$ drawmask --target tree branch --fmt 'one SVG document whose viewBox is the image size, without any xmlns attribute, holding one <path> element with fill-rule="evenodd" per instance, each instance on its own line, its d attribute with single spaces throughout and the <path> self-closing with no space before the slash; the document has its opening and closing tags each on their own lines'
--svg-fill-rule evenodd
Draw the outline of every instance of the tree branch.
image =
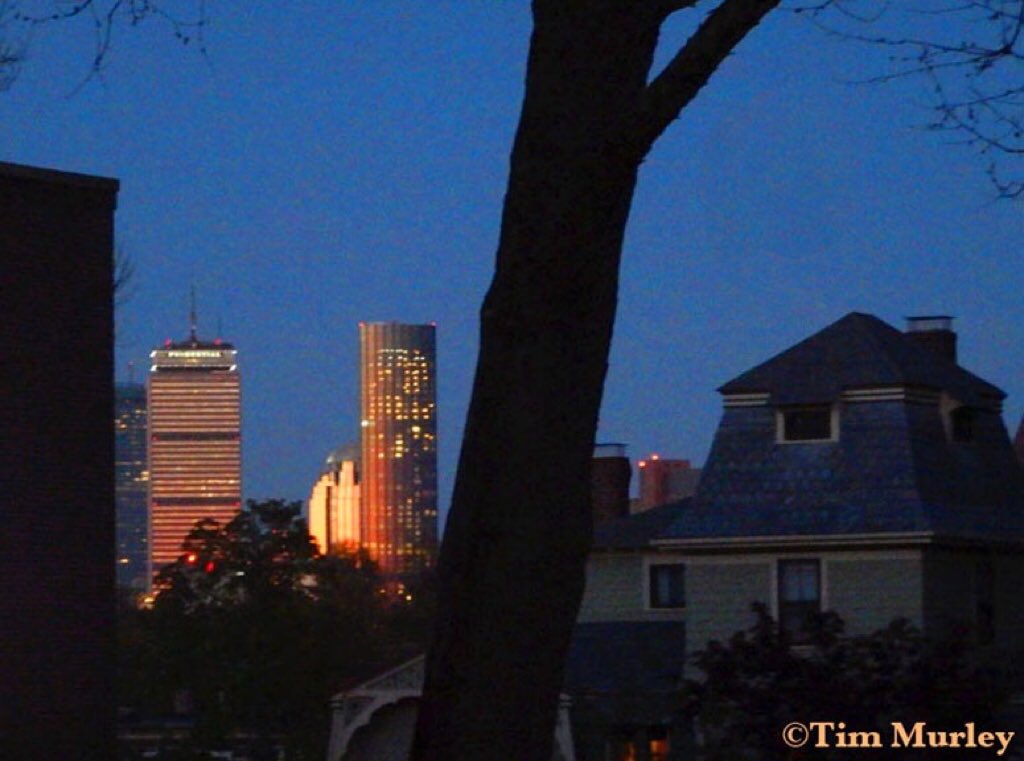
<svg viewBox="0 0 1024 761">
<path fill-rule="evenodd" d="M 779 0 L 726 0 L 714 9 L 664 69 L 645 89 L 639 110 L 637 134 L 641 155 L 646 154 L 654 142 L 706 84 L 712 74 L 739 43 L 760 21 L 767 13 L 778 5 Z"/>
<path fill-rule="evenodd" d="M 95 48 L 89 72 L 74 92 L 76 92 L 94 77 L 100 75 L 112 48 L 115 27 L 137 25 L 149 18 L 157 18 L 169 26 L 176 39 L 184 45 L 194 44 L 205 55 L 204 29 L 207 23 L 206 0 L 188 0 L 196 9 L 191 17 L 181 16 L 176 3 L 174 12 L 165 9 L 166 0 L 50 0 L 46 2 L 30 3 L 25 0 L 0 0 L 0 91 L 8 89 L 16 76 L 32 33 L 39 29 L 64 22 L 72 26 L 75 22 L 89 23 L 95 38 Z"/>
<path fill-rule="evenodd" d="M 698 0 L 659 0 L 656 5 L 657 9 L 657 15 L 663 19 L 681 10 L 692 8 L 697 4 Z"/>
</svg>

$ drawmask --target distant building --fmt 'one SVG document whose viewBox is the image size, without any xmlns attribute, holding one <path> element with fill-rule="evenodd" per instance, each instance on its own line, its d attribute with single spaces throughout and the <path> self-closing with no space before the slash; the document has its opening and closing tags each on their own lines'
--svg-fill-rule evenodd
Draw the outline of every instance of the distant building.
<svg viewBox="0 0 1024 761">
<path fill-rule="evenodd" d="M 701 469 L 691 467 L 689 460 L 681 459 L 663 459 L 657 454 L 653 454 L 645 460 L 640 460 L 638 464 L 639 476 L 639 499 L 634 511 L 640 511 L 693 496 L 699 481 Z"/>
<path fill-rule="evenodd" d="M 361 509 L 360 528 L 362 545 L 379 565 L 384 575 L 395 579 L 414 576 L 435 565 L 437 546 L 437 450 L 435 326 L 391 323 L 360 323 L 361 480 L 360 489 Z"/>
<path fill-rule="evenodd" d="M 117 583 L 119 588 L 143 591 L 148 587 L 148 500 L 149 475 L 147 467 L 147 417 L 146 386 L 139 383 L 120 383 L 115 386 L 115 482 L 117 561 Z"/>
<path fill-rule="evenodd" d="M 0 162 L 0 281 L 3 285 L 3 318 L 0 322 L 0 395 L 0 516 L 0 712 L 0 755 L 36 761 L 115 758 L 115 588 L 113 294 L 114 218 L 118 189 L 117 180 Z"/>
<path fill-rule="evenodd" d="M 148 383 L 150 500 L 150 562 L 152 575 L 180 556 L 183 541 L 196 522 L 203 519 L 212 519 L 222 524 L 228 523 L 241 508 L 241 432 L 240 377 L 235 346 L 220 340 L 204 341 L 197 339 L 193 309 L 192 329 L 189 339 L 178 342 L 167 341 L 164 346 L 151 352 L 151 365 Z"/>
<path fill-rule="evenodd" d="M 360 498 L 359 449 L 356 444 L 348 444 L 332 452 L 327 458 L 320 477 L 313 487 L 307 506 L 307 520 L 311 536 L 316 542 L 321 553 L 325 555 L 339 545 L 354 547 L 360 544 Z"/>
</svg>

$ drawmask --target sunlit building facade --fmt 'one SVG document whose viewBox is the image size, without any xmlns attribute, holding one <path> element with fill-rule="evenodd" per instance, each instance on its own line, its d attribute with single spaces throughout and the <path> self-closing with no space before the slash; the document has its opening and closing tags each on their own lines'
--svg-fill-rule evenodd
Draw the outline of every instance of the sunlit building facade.
<svg viewBox="0 0 1024 761">
<path fill-rule="evenodd" d="M 411 578 L 434 566 L 437 549 L 437 471 L 435 326 L 391 323 L 360 323 L 361 472 L 361 543 L 386 576 L 396 579 Z"/>
<path fill-rule="evenodd" d="M 115 491 L 116 507 L 117 583 L 120 588 L 142 590 L 148 587 L 148 497 L 149 475 L 147 465 L 147 405 L 145 385 L 140 383 L 120 383 L 115 386 Z"/>
<path fill-rule="evenodd" d="M 360 502 L 359 447 L 355 444 L 348 444 L 333 451 L 326 459 L 321 475 L 313 487 L 307 506 L 307 517 L 309 532 L 322 554 L 328 554 L 341 548 L 352 549 L 360 544 Z"/>
<path fill-rule="evenodd" d="M 241 507 L 241 433 L 240 382 L 236 348 L 219 340 L 207 342 L 197 340 L 194 327 L 190 339 L 180 342 L 166 342 L 163 348 L 152 351 L 148 383 L 150 506 L 150 575 L 180 556 L 183 540 L 198 520 L 211 519 L 223 524 L 231 520 Z"/>
</svg>

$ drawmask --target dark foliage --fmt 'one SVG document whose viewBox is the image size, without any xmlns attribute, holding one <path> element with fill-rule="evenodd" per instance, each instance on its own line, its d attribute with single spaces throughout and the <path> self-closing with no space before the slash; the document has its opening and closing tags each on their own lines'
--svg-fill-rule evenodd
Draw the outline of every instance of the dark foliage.
<svg viewBox="0 0 1024 761">
<path fill-rule="evenodd" d="M 1008 696 L 1005 675 L 981 662 L 977 653 L 963 637 L 932 642 L 905 620 L 896 620 L 885 628 L 865 636 L 844 636 L 844 623 L 834 612 L 818 617 L 809 645 L 792 647 L 762 604 L 753 606 L 758 620 L 748 631 L 736 633 L 727 643 L 713 641 L 693 658 L 704 678 L 687 682 L 688 711 L 696 718 L 697 731 L 708 761 L 737 761 L 741 759 L 850 758 L 851 749 L 815 750 L 813 741 L 800 750 L 788 749 L 782 741 L 782 730 L 791 722 L 843 722 L 850 731 L 879 731 L 887 740 L 893 736 L 890 722 L 927 722 L 932 729 L 961 729 L 968 721 L 992 727 L 993 714 Z M 872 750 L 871 757 L 885 758 L 887 753 L 897 753 L 900 759 L 946 758 L 950 750 Z M 957 758 L 974 758 L 969 750 L 956 750 Z"/>
<path fill-rule="evenodd" d="M 162 570 L 156 582 L 160 591 L 151 610 L 129 610 L 121 617 L 121 703 L 147 716 L 163 716 L 183 711 L 195 719 L 189 742 L 200 748 L 216 748 L 239 734 L 285 746 L 288 759 L 323 759 L 330 724 L 329 698 L 352 681 L 370 676 L 422 636 L 428 614 L 413 601 L 385 599 L 375 564 L 362 551 L 320 556 L 299 514 L 300 503 L 252 502 L 226 526 L 202 521 L 188 536 L 180 559 Z"/>
</svg>

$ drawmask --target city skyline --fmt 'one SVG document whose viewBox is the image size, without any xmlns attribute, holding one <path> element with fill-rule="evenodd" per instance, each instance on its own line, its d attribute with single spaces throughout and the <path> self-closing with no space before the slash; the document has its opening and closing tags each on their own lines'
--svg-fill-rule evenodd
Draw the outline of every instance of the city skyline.
<svg viewBox="0 0 1024 761">
<path fill-rule="evenodd" d="M 142 367 L 150 346 L 185 330 L 189 284 L 196 282 L 207 325 L 218 321 L 245 358 L 245 497 L 305 500 L 326 452 L 358 427 L 355 325 L 360 319 L 439 324 L 439 487 L 442 515 L 449 501 L 474 371 L 479 310 L 493 270 L 510 151 L 520 104 L 530 25 L 528 4 L 434 6 L 407 4 L 295 9 L 218 3 L 206 31 L 207 57 L 192 54 L 156 23 L 122 30 L 104 72 L 71 97 L 91 61 L 92 30 L 63 26 L 38 34 L 21 77 L 0 101 L 4 137 L 1 159 L 122 178 L 117 214 L 118 245 L 135 263 L 136 276 L 118 318 L 117 375 L 124 380 L 130 360 Z M 789 346 L 813 326 L 859 309 L 898 325 L 907 314 L 950 313 L 965 337 L 964 364 L 1008 391 L 1005 421 L 1015 431 L 1024 409 L 1024 311 L 1019 296 L 1024 220 L 1019 204 L 994 203 L 983 157 L 920 128 L 931 114 L 920 106 L 928 91 L 909 80 L 878 86 L 856 85 L 887 69 L 887 51 L 828 38 L 792 13 L 769 17 L 726 63 L 643 164 L 625 243 L 619 305 L 597 440 L 627 442 L 633 454 L 653 452 L 703 465 L 716 426 L 717 387 L 753 361 Z M 689 31 L 682 19 L 665 30 L 666 44 Z"/>
</svg>

